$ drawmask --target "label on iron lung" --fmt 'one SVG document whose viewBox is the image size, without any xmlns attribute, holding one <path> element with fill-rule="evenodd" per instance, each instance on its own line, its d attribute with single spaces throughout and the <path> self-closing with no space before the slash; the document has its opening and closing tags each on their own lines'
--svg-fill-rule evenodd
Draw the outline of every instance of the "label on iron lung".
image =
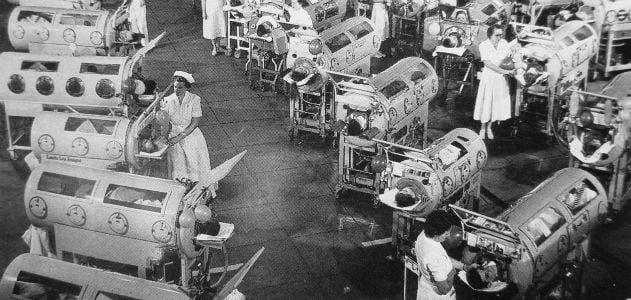
<svg viewBox="0 0 631 300">
<path fill-rule="evenodd" d="M 75 157 L 71 157 L 59 155 L 55 155 L 47 154 L 44 157 L 44 159 L 51 160 L 60 161 L 64 161 L 76 163 L 81 163 L 82 161 L 83 160 Z"/>
</svg>

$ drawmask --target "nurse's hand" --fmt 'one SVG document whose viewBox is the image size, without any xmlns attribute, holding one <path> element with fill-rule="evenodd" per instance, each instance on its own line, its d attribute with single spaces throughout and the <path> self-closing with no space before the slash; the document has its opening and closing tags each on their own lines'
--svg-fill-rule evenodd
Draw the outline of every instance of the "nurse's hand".
<svg viewBox="0 0 631 300">
<path fill-rule="evenodd" d="M 182 140 L 184 139 L 185 135 L 181 134 L 179 134 L 176 136 L 168 139 L 167 144 L 170 146 L 172 146 L 178 143 Z"/>
<path fill-rule="evenodd" d="M 463 270 L 466 272 L 471 271 L 469 270 L 475 269 L 479 267 L 479 264 L 475 263 L 468 265 L 464 265 Z"/>
</svg>

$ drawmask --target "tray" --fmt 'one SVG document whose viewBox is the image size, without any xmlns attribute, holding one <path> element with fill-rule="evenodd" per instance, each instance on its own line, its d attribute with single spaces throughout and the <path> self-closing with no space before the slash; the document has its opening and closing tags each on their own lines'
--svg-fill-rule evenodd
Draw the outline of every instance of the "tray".
<svg viewBox="0 0 631 300">
<path fill-rule="evenodd" d="M 169 147 L 170 146 L 167 146 L 157 151 L 152 153 L 142 152 L 142 151 L 137 154 L 136 153 L 136 157 L 139 157 L 153 159 L 163 159 Z"/>
</svg>

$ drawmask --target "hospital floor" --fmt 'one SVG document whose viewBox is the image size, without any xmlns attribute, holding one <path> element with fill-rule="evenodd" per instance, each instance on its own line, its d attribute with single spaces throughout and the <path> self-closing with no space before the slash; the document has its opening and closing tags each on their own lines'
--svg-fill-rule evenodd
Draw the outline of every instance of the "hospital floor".
<svg viewBox="0 0 631 300">
<path fill-rule="evenodd" d="M 270 91 L 251 91 L 244 70 L 245 60 L 224 56 L 211 56 L 210 42 L 201 38 L 201 11 L 192 9 L 192 1 L 148 0 L 148 23 L 151 39 L 166 30 L 166 37 L 144 59 L 143 73 L 148 78 L 155 79 L 161 87 L 167 86 L 174 71 L 180 70 L 192 73 L 197 81 L 191 91 L 202 98 L 203 117 L 200 127 L 206 138 L 213 166 L 247 149 L 245 157 L 219 185 L 218 195 L 214 205 L 220 221 L 235 224 L 235 235 L 227 241 L 230 264 L 245 263 L 261 246 L 266 249 L 238 288 L 249 299 L 403 299 L 403 264 L 392 257 L 394 250 L 388 240 L 391 236 L 392 210 L 386 207 L 373 208 L 371 198 L 366 195 L 352 193 L 337 201 L 333 192 L 337 181 L 338 151 L 315 135 L 303 134 L 292 142 L 288 136 L 289 101 L 282 95 L 276 95 Z M 523 136 L 518 139 L 508 139 L 507 123 L 500 125 L 495 142 L 487 141 L 489 160 L 482 174 L 484 187 L 501 200 L 510 203 L 529 191 L 551 173 L 567 165 L 567 152 L 559 146 L 546 146 L 544 137 Z M 11 260 L 28 249 L 20 237 L 28 226 L 22 197 L 25 179 L 17 174 L 4 151 L 0 160 L 0 269 L 1 274 Z M 430 107 L 430 139 L 437 139 L 455 127 L 478 129 L 471 118 L 472 97 L 456 100 L 450 97 L 445 102 L 438 98 Z M 482 205 L 483 214 L 496 215 L 502 210 L 497 204 L 490 202 Z M 374 60 L 373 72 L 384 69 L 392 62 L 387 59 Z M 408 299 L 415 295 L 415 277 L 409 272 Z M 3 50 L 8 51 L 11 47 L 3 40 Z M 230 271 L 228 278 L 236 272 Z"/>
</svg>

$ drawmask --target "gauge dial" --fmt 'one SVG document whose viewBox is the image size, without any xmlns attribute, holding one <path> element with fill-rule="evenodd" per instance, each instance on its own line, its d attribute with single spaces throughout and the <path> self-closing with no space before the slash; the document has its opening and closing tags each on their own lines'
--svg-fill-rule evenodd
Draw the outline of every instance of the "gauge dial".
<svg viewBox="0 0 631 300">
<path fill-rule="evenodd" d="M 123 153 L 123 147 L 119 142 L 115 141 L 110 141 L 106 146 L 106 154 L 111 158 L 120 158 Z"/>
<path fill-rule="evenodd" d="M 420 106 L 424 99 L 423 88 L 423 87 L 421 84 L 417 89 L 415 94 L 416 104 L 418 106 Z"/>
<path fill-rule="evenodd" d="M 152 234 L 155 239 L 161 242 L 166 243 L 170 241 L 173 235 L 171 227 L 168 223 L 163 220 L 161 220 L 153 224 L 152 229 Z"/>
<path fill-rule="evenodd" d="M 86 222 L 86 215 L 85 211 L 81 206 L 77 205 L 71 205 L 68 209 L 67 213 L 66 214 L 71 223 L 78 226 L 83 226 Z"/>
<path fill-rule="evenodd" d="M 83 156 L 87 154 L 89 150 L 89 146 L 87 141 L 83 138 L 82 137 L 78 137 L 73 140 L 72 145 L 72 150 L 77 154 L 81 156 Z"/>
<path fill-rule="evenodd" d="M 405 98 L 404 101 L 404 112 L 405 114 L 409 114 L 413 109 L 413 105 L 412 101 L 409 100 L 409 98 Z"/>
<path fill-rule="evenodd" d="M 445 177 L 443 180 L 443 196 L 445 196 L 445 197 L 451 193 L 453 189 L 453 179 L 449 177 Z"/>
<path fill-rule="evenodd" d="M 462 180 L 464 181 L 468 179 L 470 175 L 471 171 L 471 167 L 470 167 L 469 163 L 464 163 L 460 168 L 462 176 Z"/>
<path fill-rule="evenodd" d="M 19 39 L 20 39 L 24 38 L 25 34 L 25 30 L 22 26 L 18 25 L 13 31 L 13 36 Z"/>
<path fill-rule="evenodd" d="M 332 70 L 337 70 L 338 67 L 339 69 L 339 65 L 340 65 L 337 59 L 333 58 L 331 60 L 331 66 L 330 66 Z"/>
<path fill-rule="evenodd" d="M 43 198 L 39 197 L 33 197 L 33 198 L 29 200 L 29 211 L 36 217 L 41 219 L 46 218 L 48 210 L 47 205 Z"/>
<path fill-rule="evenodd" d="M 102 42 L 102 35 L 101 33 L 97 31 L 93 31 L 90 35 L 90 41 L 95 45 L 100 45 Z"/>
<path fill-rule="evenodd" d="M 126 234 L 129 229 L 128 221 L 126 217 L 121 213 L 120 212 L 116 212 L 111 215 L 108 219 L 108 225 L 110 229 L 116 233 L 123 235 Z"/>
<path fill-rule="evenodd" d="M 68 28 L 63 31 L 63 40 L 69 43 L 74 43 L 76 39 L 76 34 L 74 30 L 69 28 Z"/>
<path fill-rule="evenodd" d="M 46 28 L 42 27 L 38 29 L 36 33 L 41 40 L 44 41 L 48 40 L 49 38 L 49 30 Z"/>
<path fill-rule="evenodd" d="M 476 158 L 476 164 L 478 169 L 482 167 L 482 166 L 486 161 L 487 156 L 485 152 L 483 151 L 478 151 Z"/>
<path fill-rule="evenodd" d="M 542 274 L 547 268 L 546 269 L 547 263 L 545 257 L 542 255 L 540 255 L 536 258 L 535 263 L 535 278 L 538 278 L 542 276 Z"/>
<path fill-rule="evenodd" d="M 43 134 L 38 140 L 38 145 L 41 150 L 45 152 L 49 152 L 53 151 L 55 147 L 55 143 L 53 138 L 49 135 L 47 134 Z"/>
<path fill-rule="evenodd" d="M 569 239 L 567 235 L 561 235 L 558 240 L 557 249 L 558 257 L 566 257 L 563 255 L 567 255 L 568 250 L 569 246 Z"/>
<path fill-rule="evenodd" d="M 381 41 L 379 37 L 380 36 L 375 35 L 374 37 L 373 35 L 373 47 L 375 48 L 379 48 L 380 46 Z"/>
<path fill-rule="evenodd" d="M 395 120 L 397 117 L 397 112 L 395 108 L 390 108 L 388 112 L 391 120 Z"/>
<path fill-rule="evenodd" d="M 355 59 L 354 49 L 350 49 L 346 51 L 346 55 L 345 59 L 346 63 L 350 63 L 349 64 Z"/>
</svg>

